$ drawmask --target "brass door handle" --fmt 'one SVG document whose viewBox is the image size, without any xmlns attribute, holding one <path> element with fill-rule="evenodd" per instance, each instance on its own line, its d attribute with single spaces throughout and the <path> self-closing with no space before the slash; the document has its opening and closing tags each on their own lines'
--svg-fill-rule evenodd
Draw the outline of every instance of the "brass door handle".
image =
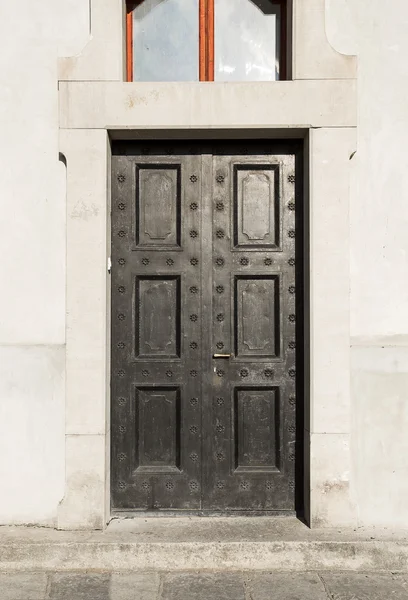
<svg viewBox="0 0 408 600">
<path fill-rule="evenodd" d="M 214 360 L 215 359 L 229 359 L 231 356 L 231 354 L 217 354 L 217 353 L 213 355 Z"/>
</svg>

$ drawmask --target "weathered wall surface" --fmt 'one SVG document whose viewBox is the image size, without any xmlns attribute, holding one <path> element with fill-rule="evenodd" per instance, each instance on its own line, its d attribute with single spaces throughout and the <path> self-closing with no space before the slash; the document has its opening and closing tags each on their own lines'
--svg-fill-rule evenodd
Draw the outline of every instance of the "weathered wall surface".
<svg viewBox="0 0 408 600">
<path fill-rule="evenodd" d="M 359 518 L 362 523 L 408 526 L 408 289 L 407 266 L 408 244 L 408 156 L 407 149 L 408 127 L 407 95 L 408 67 L 406 59 L 408 52 L 408 6 L 403 0 L 394 0 L 391 10 L 385 10 L 380 0 L 360 0 L 358 10 L 359 93 L 358 98 L 358 149 L 356 154 L 355 177 L 351 200 L 351 344 L 354 468 L 354 476 L 358 500 Z"/>
<path fill-rule="evenodd" d="M 353 182 L 350 199 L 351 239 L 351 333 L 352 480 L 360 524 L 408 526 L 408 281 L 406 274 L 408 247 L 407 227 L 408 223 L 408 155 L 406 150 L 408 131 L 407 93 L 408 9 L 404 0 L 395 0 L 391 10 L 384 10 L 384 5 L 378 0 L 327 0 L 326 28 L 330 41 L 339 52 L 358 53 L 358 109 L 357 152 L 353 158 Z"/>
<path fill-rule="evenodd" d="M 89 8 L 87 0 L 74 0 L 59 2 L 52 0 L 11 2 L 0 0 L 0 37 L 3 49 L 0 55 L 0 118 L 2 134 L 0 140 L 0 200 L 2 217 L 0 221 L 0 316 L 0 523 L 34 523 L 51 524 L 55 522 L 58 504 L 64 493 L 64 466 L 65 270 L 65 168 L 58 160 L 58 106 L 57 61 L 59 53 L 80 51 L 89 32 Z"/>
</svg>

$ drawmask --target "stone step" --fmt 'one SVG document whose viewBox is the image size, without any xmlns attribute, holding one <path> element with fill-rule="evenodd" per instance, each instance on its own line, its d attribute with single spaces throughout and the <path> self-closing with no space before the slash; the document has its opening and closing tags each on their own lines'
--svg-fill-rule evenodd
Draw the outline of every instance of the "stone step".
<svg viewBox="0 0 408 600">
<path fill-rule="evenodd" d="M 253 570 L 274 571 L 286 571 L 335 570 L 408 572 L 408 532 L 373 529 L 331 529 L 311 530 L 299 521 L 291 518 L 247 517 L 213 518 L 178 517 L 170 518 L 139 518 L 113 520 L 104 532 L 64 531 L 42 528 L 18 527 L 0 527 L 0 571 L 24 570 L 28 571 L 45 570 L 68 571 L 134 571 L 161 570 L 165 571 L 208 570 L 249 571 Z"/>
</svg>

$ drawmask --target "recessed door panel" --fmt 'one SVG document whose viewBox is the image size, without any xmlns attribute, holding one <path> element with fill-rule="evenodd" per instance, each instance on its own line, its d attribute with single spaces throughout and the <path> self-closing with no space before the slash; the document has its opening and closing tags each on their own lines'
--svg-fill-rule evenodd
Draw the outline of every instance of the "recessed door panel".
<svg viewBox="0 0 408 600">
<path fill-rule="evenodd" d="M 273 275 L 269 276 L 241 276 L 235 277 L 234 286 L 234 325 L 235 353 L 237 357 L 255 357 L 274 358 L 279 355 L 280 341 L 279 276 Z"/>
</svg>

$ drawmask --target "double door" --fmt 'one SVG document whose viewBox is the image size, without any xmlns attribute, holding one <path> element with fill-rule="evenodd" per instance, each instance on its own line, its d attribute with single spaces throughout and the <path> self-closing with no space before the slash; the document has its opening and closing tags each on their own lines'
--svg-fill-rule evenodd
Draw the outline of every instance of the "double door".
<svg viewBox="0 0 408 600">
<path fill-rule="evenodd" d="M 243 143 L 149 142 L 116 147 L 112 167 L 112 341 L 111 364 L 112 430 L 112 508 L 128 510 L 249 511 L 289 511 L 295 508 L 296 421 L 296 297 L 296 154 L 292 147 L 269 142 Z"/>
</svg>

